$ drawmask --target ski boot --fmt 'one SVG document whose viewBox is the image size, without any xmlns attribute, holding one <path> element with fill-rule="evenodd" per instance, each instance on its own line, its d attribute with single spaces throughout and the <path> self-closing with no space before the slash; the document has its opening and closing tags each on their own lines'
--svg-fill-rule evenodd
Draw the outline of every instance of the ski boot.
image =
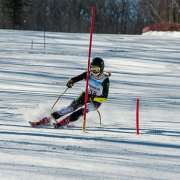
<svg viewBox="0 0 180 180">
<path fill-rule="evenodd" d="M 54 128 L 56 129 L 60 127 L 63 127 L 69 124 L 70 120 L 70 117 L 69 116 L 65 117 L 65 118 L 60 120 L 57 122 L 53 124 Z"/>
</svg>

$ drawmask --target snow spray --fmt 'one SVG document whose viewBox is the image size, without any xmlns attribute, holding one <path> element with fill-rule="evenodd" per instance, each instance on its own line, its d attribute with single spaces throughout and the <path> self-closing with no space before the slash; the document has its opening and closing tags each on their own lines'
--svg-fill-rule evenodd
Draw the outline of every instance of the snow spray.
<svg viewBox="0 0 180 180">
<path fill-rule="evenodd" d="M 38 104 L 37 106 L 30 108 L 24 108 L 20 110 L 19 110 L 24 117 L 24 118 L 27 122 L 29 121 L 33 121 L 41 119 L 44 117 L 49 116 L 50 112 L 51 114 L 50 104 L 45 103 L 47 104 L 46 105 L 42 104 Z"/>
</svg>

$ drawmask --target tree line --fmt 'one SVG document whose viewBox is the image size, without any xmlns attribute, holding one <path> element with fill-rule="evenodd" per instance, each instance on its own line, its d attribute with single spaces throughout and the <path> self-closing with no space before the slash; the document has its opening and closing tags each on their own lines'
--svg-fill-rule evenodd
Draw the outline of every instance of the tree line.
<svg viewBox="0 0 180 180">
<path fill-rule="evenodd" d="M 90 16 L 90 7 L 94 5 L 96 6 L 95 33 L 113 33 L 136 34 L 141 33 L 144 26 L 151 24 L 165 21 L 168 22 L 180 22 L 180 0 L 0 0 L 0 28 L 18 29 L 37 30 L 56 31 L 63 32 L 89 32 Z"/>
</svg>

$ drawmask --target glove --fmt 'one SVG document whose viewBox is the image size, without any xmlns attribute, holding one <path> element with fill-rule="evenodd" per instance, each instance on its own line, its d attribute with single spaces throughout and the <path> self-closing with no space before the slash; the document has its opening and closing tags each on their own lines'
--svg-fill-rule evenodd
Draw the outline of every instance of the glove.
<svg viewBox="0 0 180 180">
<path fill-rule="evenodd" d="M 68 88 L 72 88 L 72 87 L 74 84 L 73 80 L 69 80 L 66 85 Z"/>
</svg>

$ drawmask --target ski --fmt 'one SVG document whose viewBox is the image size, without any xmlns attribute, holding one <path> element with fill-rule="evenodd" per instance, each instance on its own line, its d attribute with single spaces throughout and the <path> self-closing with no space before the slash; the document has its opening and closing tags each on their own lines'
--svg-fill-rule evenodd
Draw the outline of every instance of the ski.
<svg viewBox="0 0 180 180">
<path fill-rule="evenodd" d="M 39 120 L 33 121 L 29 121 L 29 124 L 32 126 L 30 127 L 36 128 L 34 127 L 46 126 L 50 124 L 51 118 L 52 117 L 45 117 Z"/>
<path fill-rule="evenodd" d="M 53 125 L 55 129 L 63 127 L 68 125 L 70 121 L 70 118 L 71 114 L 69 115 L 55 123 L 53 123 Z"/>
</svg>

